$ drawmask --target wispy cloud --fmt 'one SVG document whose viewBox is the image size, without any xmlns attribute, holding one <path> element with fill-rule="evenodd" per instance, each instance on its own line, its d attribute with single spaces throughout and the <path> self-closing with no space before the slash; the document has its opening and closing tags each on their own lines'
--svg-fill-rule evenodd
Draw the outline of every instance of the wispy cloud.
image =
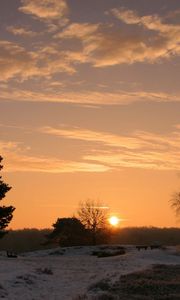
<svg viewBox="0 0 180 300">
<path fill-rule="evenodd" d="M 85 129 L 75 128 L 67 128 L 61 127 L 57 128 L 49 127 L 43 127 L 38 129 L 38 133 L 51 135 L 60 138 L 70 139 L 72 144 L 79 140 L 84 141 L 84 146 L 83 151 L 78 151 L 78 159 L 74 161 L 70 158 L 57 157 L 44 155 L 32 155 L 33 152 L 31 148 L 21 143 L 13 142 L 0 141 L 0 154 L 6 158 L 6 171 L 13 172 L 33 172 L 56 173 L 92 172 L 106 172 L 110 170 L 119 170 L 123 168 L 134 168 L 162 170 L 180 170 L 180 159 L 179 155 L 180 149 L 180 134 L 179 125 L 176 125 L 171 133 L 165 135 L 150 132 L 136 131 L 127 135 L 121 135 L 105 132 L 94 131 Z"/>
<path fill-rule="evenodd" d="M 125 167 L 151 169 L 166 170 L 180 170 L 180 159 L 179 155 L 180 149 L 180 132 L 177 130 L 167 135 L 163 135 L 146 132 L 135 132 L 127 136 L 123 136 L 106 133 L 80 129 L 60 129 L 47 127 L 39 129 L 43 132 L 60 137 L 64 137 L 68 139 L 81 140 L 92 143 L 91 151 L 87 150 L 88 154 L 82 157 L 86 161 L 91 161 L 94 163 L 100 163 L 106 165 L 110 168 L 117 169 Z"/>
<path fill-rule="evenodd" d="M 17 129 L 21 129 L 24 130 L 25 129 L 24 126 L 11 125 L 3 124 L 0 123 L 0 127 L 3 128 Z"/>
<path fill-rule="evenodd" d="M 179 171 L 180 169 L 179 165 L 180 161 L 178 153 L 168 152 L 159 153 L 156 151 L 148 151 L 144 152 L 142 151 L 138 153 L 127 153 L 121 152 L 117 154 L 113 152 L 106 154 L 102 154 L 88 155 L 84 156 L 84 159 L 90 161 L 104 164 L 112 168 L 117 170 L 123 168 L 134 168 L 143 169 L 166 170 L 174 170 Z"/>
<path fill-rule="evenodd" d="M 84 130 L 79 128 L 69 129 L 64 129 L 48 127 L 45 127 L 40 129 L 41 132 L 56 136 L 63 137 L 70 139 L 87 141 L 90 142 L 101 143 L 105 145 L 106 146 L 127 148 L 128 149 L 137 149 L 141 146 L 143 146 L 143 141 L 137 140 L 136 138 L 130 137 L 120 136 L 107 133 L 99 132 L 88 130 Z"/>
<path fill-rule="evenodd" d="M 65 160 L 53 157 L 41 156 L 32 156 L 29 152 L 29 147 L 24 147 L 21 143 L 11 142 L 0 141 L 0 152 L 3 157 L 5 157 L 5 167 L 4 171 L 9 172 L 31 172 L 54 173 L 63 173 L 86 172 L 104 172 L 109 170 L 110 168 L 102 164 L 88 162 L 82 161 L 77 161 Z"/>
<path fill-rule="evenodd" d="M 127 150 L 120 146 L 117 151 L 111 149 L 105 153 L 97 153 L 84 156 L 84 159 L 95 162 L 106 164 L 112 168 L 118 168 L 122 167 L 135 168 L 149 169 L 162 170 L 180 170 L 180 159 L 179 155 L 180 149 L 180 132 L 173 132 L 168 135 L 162 135 L 153 133 L 145 132 L 136 132 L 133 136 L 136 140 L 137 145 L 139 141 L 139 149 L 132 150 L 127 148 Z"/>
<path fill-rule="evenodd" d="M 53 86 L 57 87 L 59 84 L 60 90 L 52 90 L 52 86 L 51 81 L 48 86 L 48 82 L 43 91 L 35 91 L 24 89 L 12 88 L 8 86 L 2 87 L 0 96 L 0 100 L 9 99 L 12 101 L 20 101 L 43 102 L 71 103 L 85 105 L 120 105 L 125 105 L 136 102 L 143 102 L 147 101 L 158 102 L 180 102 L 180 94 L 171 94 L 160 92 L 149 92 L 143 91 L 131 92 L 122 90 L 114 92 L 108 92 L 92 91 L 88 90 L 79 92 L 69 92 L 65 91 L 61 88 L 63 84 L 55 82 L 57 83 Z"/>
<path fill-rule="evenodd" d="M 38 33 L 28 29 L 23 28 L 25 27 L 8 26 L 7 28 L 7 32 L 8 31 L 17 36 L 30 37 L 34 37 L 38 35 Z"/>
</svg>

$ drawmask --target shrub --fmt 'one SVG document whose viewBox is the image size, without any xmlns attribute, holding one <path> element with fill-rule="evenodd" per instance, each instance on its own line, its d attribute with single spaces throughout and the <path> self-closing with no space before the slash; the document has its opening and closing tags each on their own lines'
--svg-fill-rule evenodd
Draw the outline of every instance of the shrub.
<svg viewBox="0 0 180 300">
<path fill-rule="evenodd" d="M 124 255 L 126 253 L 124 249 L 119 249 L 121 250 L 113 251 L 93 251 L 92 254 L 93 256 L 97 256 L 98 258 L 109 257 L 121 255 Z"/>
</svg>

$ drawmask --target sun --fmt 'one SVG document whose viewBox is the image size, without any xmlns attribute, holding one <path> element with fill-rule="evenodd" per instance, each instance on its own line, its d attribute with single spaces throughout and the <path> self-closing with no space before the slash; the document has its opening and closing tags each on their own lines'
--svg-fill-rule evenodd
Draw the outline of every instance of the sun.
<svg viewBox="0 0 180 300">
<path fill-rule="evenodd" d="M 117 216 L 111 216 L 109 219 L 109 223 L 113 226 L 117 226 L 119 224 L 120 220 Z"/>
</svg>

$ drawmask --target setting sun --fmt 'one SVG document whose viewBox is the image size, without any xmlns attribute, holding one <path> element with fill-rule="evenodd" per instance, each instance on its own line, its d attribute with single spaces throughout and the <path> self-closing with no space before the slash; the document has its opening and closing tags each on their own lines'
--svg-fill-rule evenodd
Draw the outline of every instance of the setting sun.
<svg viewBox="0 0 180 300">
<path fill-rule="evenodd" d="M 50 228 L 57 218 L 73 216 L 80 200 L 91 198 L 99 200 L 108 205 L 106 221 L 113 232 L 120 227 L 142 227 L 146 226 L 161 227 L 177 227 L 178 225 L 169 201 L 172 194 L 179 190 L 179 179 L 177 175 L 180 170 L 179 156 L 180 144 L 180 92 L 179 79 L 180 35 L 179 0 L 144 1 L 140 0 L 85 0 L 0 0 L 0 23 L 1 27 L 0 54 L 0 154 L 3 158 L 3 169 L 4 179 L 12 188 L 6 200 L 16 208 L 11 224 L 11 229 L 36 228 Z"/>
<path fill-rule="evenodd" d="M 119 223 L 120 219 L 119 218 L 115 216 L 111 216 L 109 219 L 109 223 L 113 226 L 117 226 Z"/>
</svg>

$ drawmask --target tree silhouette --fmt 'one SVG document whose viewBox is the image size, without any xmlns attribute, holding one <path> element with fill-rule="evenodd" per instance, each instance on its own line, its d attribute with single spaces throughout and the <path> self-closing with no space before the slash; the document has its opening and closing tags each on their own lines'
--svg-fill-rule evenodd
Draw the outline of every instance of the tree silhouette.
<svg viewBox="0 0 180 300">
<path fill-rule="evenodd" d="M 13 215 L 13 211 L 16 209 L 12 206 L 0 206 L 0 238 L 2 238 L 7 231 L 5 231 L 5 229 L 8 225 L 12 219 Z M 0 202 L 6 195 L 6 194 L 11 188 L 10 186 L 2 181 L 2 176 L 0 176 Z M 3 165 L 2 167 L 1 162 L 3 158 L 0 155 L 0 171 L 3 167 Z"/>
<path fill-rule="evenodd" d="M 84 225 L 80 222 L 80 220 L 74 217 L 70 218 L 58 218 L 55 224 L 53 224 L 54 230 L 47 236 L 50 242 L 51 241 L 57 243 L 61 246 L 72 246 L 83 245 L 86 243 L 86 239 L 88 234 L 85 229 Z"/>
<path fill-rule="evenodd" d="M 107 221 L 107 210 L 99 202 L 89 199 L 85 200 L 87 201 L 80 202 L 80 203 L 78 211 L 78 216 L 83 225 L 91 232 L 92 240 L 93 245 L 96 245 L 98 237 L 102 234 L 102 230 L 105 228 Z"/>
<path fill-rule="evenodd" d="M 170 200 L 172 209 L 175 211 L 177 217 L 180 217 L 180 192 L 175 192 Z"/>
</svg>

